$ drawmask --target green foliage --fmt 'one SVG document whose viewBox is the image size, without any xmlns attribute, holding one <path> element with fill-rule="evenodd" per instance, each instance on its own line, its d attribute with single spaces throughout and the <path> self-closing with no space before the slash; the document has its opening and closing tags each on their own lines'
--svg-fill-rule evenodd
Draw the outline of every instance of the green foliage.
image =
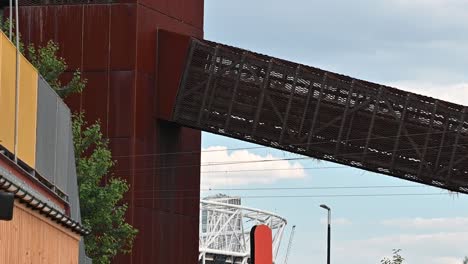
<svg viewBox="0 0 468 264">
<path fill-rule="evenodd" d="M 393 254 L 392 259 L 386 258 L 386 257 L 379 262 L 382 264 L 400 264 L 404 263 L 404 258 L 400 255 L 401 249 L 394 249 L 392 250 Z"/>
<path fill-rule="evenodd" d="M 463 261 L 463 264 L 468 264 L 468 257 L 465 257 Z"/>
<path fill-rule="evenodd" d="M 92 234 L 85 238 L 86 248 L 87 254 L 93 259 L 93 263 L 103 264 L 109 263 L 117 253 L 130 253 L 133 242 L 137 232 L 132 226 L 125 222 L 124 215 L 127 209 L 127 205 L 118 203 L 122 200 L 124 194 L 128 191 L 129 187 L 125 180 L 111 176 L 106 179 L 106 184 L 103 184 L 104 176 L 109 175 L 110 170 L 114 165 L 111 153 L 108 146 L 108 141 L 103 138 L 99 121 L 89 126 L 84 120 L 83 113 L 74 116 L 73 123 L 73 131 L 79 188 L 82 218 L 83 224 L 92 230 Z"/>
<path fill-rule="evenodd" d="M 78 70 L 75 71 L 71 80 L 67 85 L 62 85 L 62 84 L 59 78 L 67 69 L 67 65 L 64 59 L 58 56 L 59 46 L 51 40 L 45 46 L 37 48 L 32 44 L 28 46 L 27 56 L 29 60 L 38 70 L 42 76 L 57 93 L 63 98 L 73 93 L 81 93 L 85 87 L 87 81 L 81 78 L 81 72 Z"/>
<path fill-rule="evenodd" d="M 59 47 L 55 42 L 51 40 L 44 46 L 37 47 L 31 44 L 27 48 L 26 52 L 20 36 L 20 51 L 29 60 L 42 76 L 57 93 L 60 97 L 64 98 L 73 93 L 81 93 L 86 85 L 86 80 L 81 78 L 81 72 L 78 70 L 75 71 L 71 80 L 64 86 L 60 80 L 61 75 L 68 69 L 68 67 L 64 59 L 58 56 Z M 8 18 L 5 22 L 0 15 L 0 28 L 8 37 L 9 29 L 11 23 Z M 15 31 L 13 26 L 13 41 L 15 37 Z"/>
<path fill-rule="evenodd" d="M 12 25 L 12 31 L 11 42 L 15 43 L 16 41 L 16 34 L 14 21 L 10 21 L 9 18 L 5 20 L 3 17 L 3 16 L 0 15 L 0 31 L 1 29 L 8 38 L 9 36 L 10 25 Z M 21 40 L 21 34 L 19 37 L 19 45 L 21 53 L 25 54 L 24 53 L 24 46 Z"/>
</svg>

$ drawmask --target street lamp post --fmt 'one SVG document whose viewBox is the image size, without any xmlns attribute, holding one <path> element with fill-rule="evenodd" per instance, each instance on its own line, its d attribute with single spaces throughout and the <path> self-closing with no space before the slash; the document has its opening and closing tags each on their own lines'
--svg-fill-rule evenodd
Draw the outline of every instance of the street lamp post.
<svg viewBox="0 0 468 264">
<path fill-rule="evenodd" d="M 331 238 L 331 208 L 324 204 L 323 204 L 319 207 L 326 209 L 328 212 L 328 230 L 327 247 L 327 264 L 330 264 L 330 256 Z"/>
</svg>

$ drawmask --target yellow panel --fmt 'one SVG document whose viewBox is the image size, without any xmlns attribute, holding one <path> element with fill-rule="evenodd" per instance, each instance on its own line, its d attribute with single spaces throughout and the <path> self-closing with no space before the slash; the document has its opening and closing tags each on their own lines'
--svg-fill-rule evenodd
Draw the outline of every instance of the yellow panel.
<svg viewBox="0 0 468 264">
<path fill-rule="evenodd" d="M 13 44 L 2 34 L 0 34 L 2 39 L 1 51 L 2 55 L 0 63 L 1 76 L 0 83 L 0 144 L 6 148 L 11 152 L 14 152 L 14 138 L 15 116 L 15 68 L 16 50 Z"/>
<path fill-rule="evenodd" d="M 32 168 L 35 168 L 36 154 L 36 139 L 37 117 L 38 74 L 36 69 L 22 56 L 20 58 L 20 89 L 19 93 L 18 132 L 18 158 Z"/>
<path fill-rule="evenodd" d="M 2 72 L 2 45 L 3 41 L 4 43 L 5 37 L 3 33 L 0 33 L 0 87 L 1 89 L 1 84 L 2 84 L 1 80 Z"/>
</svg>

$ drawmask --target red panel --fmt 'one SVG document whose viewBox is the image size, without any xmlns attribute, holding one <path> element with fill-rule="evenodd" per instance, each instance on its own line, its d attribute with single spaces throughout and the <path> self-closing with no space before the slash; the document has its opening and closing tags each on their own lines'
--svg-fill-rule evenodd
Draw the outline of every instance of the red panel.
<svg viewBox="0 0 468 264">
<path fill-rule="evenodd" d="M 156 34 L 157 28 L 161 22 L 160 17 L 164 16 L 147 8 L 138 5 L 138 15 L 139 19 L 138 28 L 138 40 L 139 38 L 137 49 L 137 59 L 138 63 L 137 68 L 139 72 L 145 72 L 143 73 L 154 75 L 155 71 L 156 53 Z"/>
<path fill-rule="evenodd" d="M 114 169 L 114 175 L 121 178 L 125 179 L 129 182 L 132 176 L 131 164 L 131 160 L 129 156 L 131 144 L 129 143 L 131 142 L 129 138 L 110 138 L 109 143 L 112 152 L 113 158 L 116 162 Z M 130 199 L 129 197 L 126 198 Z"/>
<path fill-rule="evenodd" d="M 158 30 L 158 47 L 159 51 L 158 66 L 158 87 L 160 87 L 158 97 L 159 97 L 158 104 L 158 117 L 167 120 L 171 120 L 172 114 L 174 108 L 177 92 L 184 69 L 187 54 L 190 42 L 190 37 L 162 30 Z"/>
<path fill-rule="evenodd" d="M 164 14 L 168 14 L 169 9 L 169 5 L 170 5 L 172 0 L 139 0 L 138 2 L 142 5 L 143 5 L 159 13 Z"/>
<path fill-rule="evenodd" d="M 154 101 L 155 94 L 156 92 L 154 88 L 154 75 L 145 74 L 145 73 L 138 72 L 137 81 L 137 85 L 138 89 L 136 92 L 136 100 L 138 103 L 135 110 L 136 126 L 135 130 L 136 134 L 136 144 L 140 147 L 139 150 L 145 152 L 154 152 L 154 146 L 147 144 L 148 140 L 154 139 L 155 135 L 155 120 L 153 115 Z"/>
<path fill-rule="evenodd" d="M 122 4 L 120 5 L 111 5 L 111 27 L 110 68 L 113 70 L 128 70 L 135 69 L 136 42 L 136 22 L 137 18 L 136 11 L 136 6 L 133 4 Z"/>
<path fill-rule="evenodd" d="M 190 27 L 196 29 L 203 30 L 203 12 L 204 4 L 203 0 L 192 0 L 188 1 L 184 0 L 140 0 L 139 2 L 147 8 L 152 10 L 156 12 L 160 15 L 165 17 L 165 19 L 169 19 L 173 20 L 172 25 L 179 24 L 179 26 L 183 24 L 186 27 Z M 174 30 L 169 27 L 164 26 L 165 29 Z"/>
<path fill-rule="evenodd" d="M 200 181 L 198 167 L 176 168 L 159 168 L 175 166 L 182 163 L 196 165 L 200 162 L 199 153 L 187 155 L 164 155 L 168 153 L 200 150 L 200 132 L 180 127 L 174 124 L 162 123 L 153 115 L 160 108 L 168 109 L 165 92 L 173 95 L 176 91 L 157 84 L 157 60 L 156 37 L 157 29 L 161 28 L 190 35 L 202 36 L 203 0 L 184 1 L 180 0 L 143 0 L 138 4 L 123 4 L 137 1 L 131 0 L 119 0 L 117 4 L 33 7 L 23 7 L 22 24 L 29 40 L 38 43 L 43 43 L 52 38 L 61 42 L 64 46 L 62 54 L 72 67 L 81 67 L 84 71 L 84 77 L 88 78 L 88 86 L 82 96 L 72 96 L 68 101 L 72 109 L 86 109 L 88 119 L 100 118 L 106 124 L 107 134 L 110 138 L 110 146 L 117 161 L 115 175 L 124 178 L 132 185 L 124 200 L 129 203 L 127 218 L 140 230 L 132 255 L 120 256 L 113 263 L 168 263 L 175 264 L 196 263 L 198 254 L 198 235 L 199 207 L 198 200 Z M 166 190 L 194 189 L 194 193 L 184 192 L 167 193 Z M 182 199 L 159 199 L 164 196 L 180 195 Z M 71 78 L 69 72 L 64 79 Z M 196 197 L 188 201 L 187 197 Z M 198 28 L 191 25 L 198 23 Z M 163 89 L 161 94 L 157 89 Z"/>
<path fill-rule="evenodd" d="M 109 137 L 130 137 L 133 131 L 133 127 L 134 101 L 133 103 L 134 95 L 133 91 L 135 90 L 134 71 L 114 71 L 110 73 L 109 111 Z M 96 98 L 96 100 L 105 100 L 102 98 Z"/>
<path fill-rule="evenodd" d="M 82 96 L 82 106 L 86 111 L 86 119 L 90 124 L 95 122 L 95 120 L 100 120 L 101 124 L 102 131 L 105 135 L 107 134 L 108 120 L 108 96 L 109 90 L 108 83 L 109 79 L 106 72 L 88 72 L 83 74 L 83 78 L 87 79 L 87 83 L 86 92 Z M 96 103 L 96 98 L 99 98 L 99 103 Z"/>
<path fill-rule="evenodd" d="M 39 41 L 35 40 L 35 44 L 44 46 L 49 40 L 53 40 L 57 42 L 58 41 L 57 36 L 58 34 L 56 30 L 57 20 L 56 16 L 57 12 L 57 9 L 52 6 L 49 6 L 42 8 L 40 17 L 38 17 L 39 21 L 39 23 L 43 23 L 43 30 L 40 30 L 40 37 Z M 32 24 L 34 25 L 32 26 L 38 26 L 36 25 Z M 52 28 L 55 30 L 50 30 Z"/>
<path fill-rule="evenodd" d="M 133 255 L 132 262 L 135 263 L 148 263 L 152 259 L 155 251 L 146 245 L 151 245 L 151 241 L 153 240 L 152 233 L 152 223 L 154 218 L 155 212 L 151 208 L 147 208 L 135 206 L 135 220 L 134 224 L 136 228 L 144 232 L 140 232 L 135 241 L 132 254 Z"/>
<path fill-rule="evenodd" d="M 148 8 L 144 6 L 138 6 L 138 15 L 139 19 L 138 28 L 138 42 L 137 59 L 138 63 L 137 67 L 138 71 L 143 71 L 146 73 L 154 74 L 155 72 L 156 53 L 157 49 L 155 46 L 157 41 L 157 33 L 158 29 L 163 29 L 183 34 L 201 36 L 203 32 L 201 29 L 197 29 L 187 24 Z"/>
<path fill-rule="evenodd" d="M 155 158 L 154 154 L 156 150 L 155 145 L 156 129 L 155 120 L 152 114 L 152 109 L 154 106 L 153 100 L 154 96 L 154 82 L 151 76 L 141 73 L 139 73 L 137 77 L 137 83 L 136 100 L 138 103 L 135 107 L 135 155 L 134 159 L 136 171 L 135 172 L 135 182 L 134 180 L 135 189 L 136 202 L 137 206 L 141 206 L 150 208 L 154 207 L 152 199 L 155 187 L 156 170 Z M 137 198 L 142 198 L 141 201 Z"/>
<path fill-rule="evenodd" d="M 47 41 L 52 40 L 56 41 L 56 30 L 48 30 L 55 27 L 56 21 L 56 9 L 47 7 L 20 7 L 19 13 L 20 17 L 20 28 L 21 34 L 27 44 L 31 43 L 31 42 L 37 45 L 45 45 Z M 5 15 L 9 15 L 7 10 Z"/>
<path fill-rule="evenodd" d="M 183 14 L 183 10 L 186 8 L 184 4 L 186 1 L 182 0 L 171 0 L 169 5 L 168 7 L 167 14 L 172 17 L 177 18 L 177 19 L 182 21 L 186 21 L 182 14 Z"/>
<path fill-rule="evenodd" d="M 273 261 L 272 254 L 273 256 L 272 245 L 272 230 L 268 226 L 264 225 L 258 225 L 253 227 L 250 234 L 251 244 L 251 258 L 252 264 L 271 264 Z"/>
<path fill-rule="evenodd" d="M 192 153 L 178 156 L 177 164 L 189 164 L 193 166 L 189 167 L 183 167 L 178 169 L 179 181 L 178 188 L 185 190 L 195 190 L 188 192 L 182 192 L 183 197 L 182 210 L 186 215 L 194 216 L 198 216 L 199 212 L 199 200 L 200 194 L 199 190 L 200 186 L 200 155 L 199 151 L 201 148 L 201 133 L 200 131 L 182 127 L 181 129 L 180 146 L 179 152 Z"/>
<path fill-rule="evenodd" d="M 185 1 L 185 6 L 182 10 L 182 16 L 187 23 L 197 28 L 202 30 L 203 28 L 203 23 L 204 5 L 203 0 L 194 0 L 190 1 Z"/>
<path fill-rule="evenodd" d="M 70 95 L 66 98 L 65 102 L 70 109 L 71 109 L 72 113 L 78 112 L 81 108 L 81 98 L 82 98 L 81 94 L 72 94 L 74 95 Z"/>
<path fill-rule="evenodd" d="M 69 6 L 59 6 L 55 8 L 56 24 L 61 26 L 57 27 L 56 36 L 56 40 L 60 45 L 59 55 L 66 58 L 67 66 L 68 64 L 68 70 L 82 69 L 82 65 L 81 61 L 82 55 L 82 23 L 83 13 L 82 15 L 83 6 L 77 5 L 73 5 Z"/>
<path fill-rule="evenodd" d="M 110 20 L 110 13 L 111 7 L 108 5 L 86 5 L 84 8 L 84 30 L 83 45 L 84 49 L 83 54 L 83 71 L 100 71 L 107 70 L 108 68 L 110 52 Z"/>
</svg>

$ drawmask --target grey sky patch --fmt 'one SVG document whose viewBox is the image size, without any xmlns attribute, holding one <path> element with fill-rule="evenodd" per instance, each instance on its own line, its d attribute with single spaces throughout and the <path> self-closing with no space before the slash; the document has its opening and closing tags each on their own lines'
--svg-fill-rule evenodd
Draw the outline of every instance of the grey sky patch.
<svg viewBox="0 0 468 264">
<path fill-rule="evenodd" d="M 466 70 L 468 62 L 468 18 L 465 14 L 468 9 L 467 1 L 418 0 L 412 1 L 406 0 L 308 1 L 304 0 L 276 1 L 257 0 L 221 1 L 208 0 L 205 34 L 207 38 L 259 52 L 331 70 L 376 82 L 394 82 L 404 80 L 414 80 L 457 83 L 467 81 Z"/>
</svg>

